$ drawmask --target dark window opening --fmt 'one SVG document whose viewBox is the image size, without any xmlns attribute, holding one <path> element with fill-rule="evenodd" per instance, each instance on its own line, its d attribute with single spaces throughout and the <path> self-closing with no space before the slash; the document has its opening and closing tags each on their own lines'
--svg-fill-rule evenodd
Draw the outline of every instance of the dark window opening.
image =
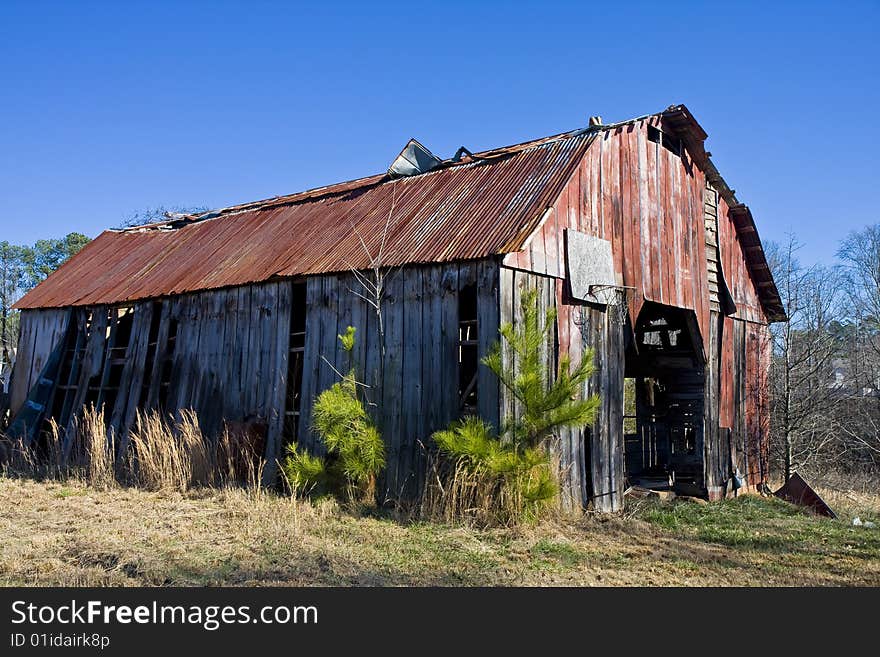
<svg viewBox="0 0 880 657">
<path fill-rule="evenodd" d="M 169 392 L 172 376 L 172 369 L 178 333 L 178 321 L 170 318 L 169 323 L 168 336 L 165 349 L 165 354 L 160 367 L 160 382 L 158 400 L 158 406 L 160 411 L 166 411 L 168 402 Z"/>
<path fill-rule="evenodd" d="M 476 285 L 467 285 L 459 293 L 458 303 L 459 333 L 459 407 L 461 415 L 477 415 L 478 397 L 478 378 L 479 358 L 477 294 Z"/>
<path fill-rule="evenodd" d="M 65 426 L 73 403 L 73 399 L 76 393 L 79 373 L 79 367 L 83 357 L 87 339 L 88 327 L 80 327 L 75 316 L 70 319 L 72 323 L 66 334 L 57 379 L 57 384 L 54 390 L 49 413 L 45 418 L 54 420 L 59 426 Z"/>
<path fill-rule="evenodd" d="M 637 423 L 636 398 L 636 379 L 632 378 L 624 378 L 624 413 L 623 418 L 625 439 L 636 436 L 638 428 Z"/>
<path fill-rule="evenodd" d="M 662 131 L 654 126 L 648 125 L 648 140 L 655 143 L 659 144 L 666 149 L 678 156 L 682 156 L 682 143 L 680 139 L 667 133 Z"/>
<path fill-rule="evenodd" d="M 105 421 L 109 423 L 118 395 L 124 369 L 127 362 L 129 344 L 133 327 L 134 309 L 130 308 L 120 308 L 111 311 L 107 338 L 104 369 L 101 377 L 94 377 L 89 383 L 86 399 L 86 406 L 93 404 L 97 407 L 103 407 L 105 412 Z"/>
<path fill-rule="evenodd" d="M 298 439 L 298 433 L 300 426 L 300 419 L 303 373 L 306 327 L 306 283 L 298 283 L 293 285 L 292 295 L 289 350 L 287 380 L 287 393 L 285 405 L 284 430 L 283 438 L 287 444 Z"/>
</svg>

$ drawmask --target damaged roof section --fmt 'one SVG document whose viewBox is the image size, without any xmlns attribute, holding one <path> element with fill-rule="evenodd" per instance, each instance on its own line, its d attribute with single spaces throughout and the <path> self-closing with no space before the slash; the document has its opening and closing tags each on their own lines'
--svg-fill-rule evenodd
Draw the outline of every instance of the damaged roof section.
<svg viewBox="0 0 880 657">
<path fill-rule="evenodd" d="M 53 307 L 120 303 L 141 299 L 253 283 L 274 278 L 339 272 L 371 267 L 385 244 L 381 262 L 383 266 L 475 259 L 499 253 L 553 200 L 589 145 L 592 135 L 582 134 L 573 137 L 553 138 L 489 152 L 458 163 L 445 163 L 428 173 L 395 179 L 385 174 L 259 202 L 120 231 L 105 231 L 18 303 L 19 308 Z"/>
<path fill-rule="evenodd" d="M 441 160 L 416 141 L 411 139 L 386 173 L 287 195 L 117 231 L 106 231 L 16 304 L 19 309 L 113 304 L 259 282 L 279 277 L 305 276 L 369 268 L 378 262 L 383 266 L 435 263 L 482 258 L 520 250 L 599 133 L 650 118 L 646 116 L 614 124 L 591 123 L 589 127 L 523 143 L 472 154 L 462 147 L 453 159 Z M 737 214 L 737 227 L 748 241 L 747 256 L 769 317 L 785 317 L 750 214 L 724 183 L 702 146 L 707 135 L 681 104 L 660 114 L 677 129 L 689 150 Z"/>
</svg>

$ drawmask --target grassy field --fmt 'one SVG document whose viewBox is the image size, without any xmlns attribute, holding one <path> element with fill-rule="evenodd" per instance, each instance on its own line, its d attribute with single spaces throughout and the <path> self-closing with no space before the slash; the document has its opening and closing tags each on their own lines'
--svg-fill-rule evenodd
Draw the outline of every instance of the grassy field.
<svg viewBox="0 0 880 657">
<path fill-rule="evenodd" d="M 839 521 L 816 518 L 780 501 L 749 496 L 712 504 L 636 502 L 619 516 L 591 515 L 516 529 L 479 530 L 422 523 L 403 523 L 388 517 L 353 517 L 331 503 L 314 505 L 280 497 L 233 491 L 208 491 L 186 494 L 123 489 L 100 492 L 78 484 L 0 478 L 0 583 L 7 585 L 683 585 L 880 585 L 880 528 L 852 527 L 853 515 L 879 523 L 880 497 L 850 494 L 827 498 L 842 515 Z"/>
</svg>

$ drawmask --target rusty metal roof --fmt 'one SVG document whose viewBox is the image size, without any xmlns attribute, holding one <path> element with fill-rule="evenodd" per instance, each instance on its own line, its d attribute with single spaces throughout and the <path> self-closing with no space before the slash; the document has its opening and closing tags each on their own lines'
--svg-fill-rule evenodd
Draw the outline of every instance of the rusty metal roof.
<svg viewBox="0 0 880 657">
<path fill-rule="evenodd" d="M 378 257 L 384 266 L 465 260 L 518 251 L 538 225 L 542 214 L 555 200 L 597 133 L 646 118 L 640 117 L 623 123 L 600 125 L 449 160 L 427 173 L 401 178 L 381 174 L 306 191 L 129 229 L 105 231 L 15 305 L 19 309 L 110 304 L 253 283 L 272 279 L 370 268 Z M 681 104 L 663 112 L 664 117 L 679 120 L 688 145 L 704 156 L 700 159 L 718 175 L 701 146 L 706 134 Z M 760 289 L 771 315 L 784 317 L 772 277 Z M 748 256 L 755 265 L 752 273 L 765 276 L 766 264 L 759 240 Z"/>
<path fill-rule="evenodd" d="M 469 156 L 457 164 L 449 162 L 429 173 L 396 179 L 380 175 L 300 193 L 132 229 L 104 232 L 16 304 L 20 308 L 110 304 L 263 281 L 276 277 L 290 277 L 370 268 L 380 252 L 387 227 L 381 262 L 386 266 L 474 259 L 517 249 L 555 198 L 596 133 L 579 131 Z"/>
</svg>

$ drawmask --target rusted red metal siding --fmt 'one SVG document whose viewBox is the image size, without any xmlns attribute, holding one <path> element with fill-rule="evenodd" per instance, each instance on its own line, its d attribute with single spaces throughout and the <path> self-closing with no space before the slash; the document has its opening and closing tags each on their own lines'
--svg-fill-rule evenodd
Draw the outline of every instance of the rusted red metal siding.
<svg viewBox="0 0 880 657">
<path fill-rule="evenodd" d="M 755 486 L 767 481 L 769 473 L 770 394 L 769 385 L 769 375 L 772 353 L 772 339 L 769 327 L 752 323 L 746 323 L 746 415 L 745 422 L 748 448 L 747 455 L 747 476 L 750 485 Z"/>
<path fill-rule="evenodd" d="M 605 132 L 589 150 L 547 215 L 543 225 L 523 250 L 506 256 L 506 265 L 558 277 L 565 277 L 564 228 L 571 228 L 611 241 L 616 270 L 622 273 L 624 285 L 635 288 L 629 299 L 631 316 L 636 318 L 645 300 L 693 310 L 704 338 L 708 337 L 709 302 L 703 218 L 703 192 L 705 177 L 686 154 L 683 158 L 647 139 L 647 125 L 660 125 L 661 117 L 652 117 Z"/>
</svg>

